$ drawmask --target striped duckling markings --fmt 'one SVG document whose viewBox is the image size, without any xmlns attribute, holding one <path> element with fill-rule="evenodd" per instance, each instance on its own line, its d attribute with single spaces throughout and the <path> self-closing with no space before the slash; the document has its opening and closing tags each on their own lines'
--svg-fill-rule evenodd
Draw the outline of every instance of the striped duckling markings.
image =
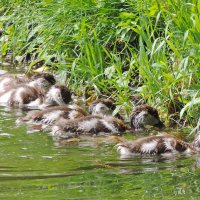
<svg viewBox="0 0 200 200">
<path fill-rule="evenodd" d="M 170 135 L 164 135 L 150 136 L 131 141 L 127 141 L 119 143 L 116 146 L 117 150 L 121 156 L 125 156 L 142 155 L 164 155 L 178 153 L 190 154 L 199 152 L 200 148 L 200 131 L 196 133 L 194 141 L 191 143 L 186 142 L 175 137 Z"/>
<path fill-rule="evenodd" d="M 62 138 L 76 137 L 82 134 L 90 134 L 90 135 L 94 134 L 98 135 L 100 133 L 111 133 L 109 134 L 117 133 L 121 133 L 127 131 L 125 130 L 130 130 L 121 120 L 114 117 L 107 111 L 110 110 L 107 105 L 109 104 L 109 107 L 113 107 L 113 102 L 109 100 L 102 101 L 102 99 L 97 100 L 90 105 L 89 110 L 92 115 L 83 117 L 73 120 L 66 120 L 62 119 L 58 120 L 52 128 L 52 135 Z M 134 113 L 132 113 L 131 119 L 131 123 L 136 125 L 137 128 L 143 128 L 147 125 L 159 126 L 160 125 L 164 126 L 160 119 L 156 110 L 151 107 L 146 105 L 143 105 L 138 108 L 134 109 Z M 155 146 L 155 142 L 151 143 L 148 148 L 152 147 L 152 150 Z M 147 148 L 144 145 L 143 149 Z"/>
<path fill-rule="evenodd" d="M 26 106 L 31 107 L 38 107 L 43 109 L 44 108 L 50 106 L 60 105 L 64 105 L 68 104 L 71 100 L 71 93 L 66 86 L 58 84 L 56 84 L 52 86 L 47 93 L 42 94 L 44 95 L 39 96 L 33 101 L 26 105 Z"/>
<path fill-rule="evenodd" d="M 57 85 L 52 86 L 48 92 L 46 96 L 46 100 L 45 98 L 44 104 L 49 105 L 54 105 L 52 104 L 59 105 L 63 105 L 68 104 L 71 100 L 71 93 L 67 87 L 63 85 L 59 84 L 55 84 Z"/>
<path fill-rule="evenodd" d="M 19 118 L 19 122 L 27 122 L 32 123 L 36 122 L 38 123 L 51 125 L 52 124 L 58 119 L 60 118 L 69 119 L 74 119 L 82 117 L 87 115 L 87 114 L 83 109 L 76 105 L 66 105 L 64 106 L 55 106 L 46 108 L 42 110 L 33 111 L 29 111 L 26 116 L 20 119 Z"/>
<path fill-rule="evenodd" d="M 48 92 L 39 87 L 33 87 L 29 85 L 20 85 L 12 89 L 7 92 L 2 93 L 0 96 L 0 103 L 7 106 L 24 107 L 31 107 L 35 108 L 39 107 L 43 108 L 48 106 L 57 105 L 64 105 L 70 102 L 71 100 L 71 94 L 67 87 L 63 85 L 56 84 L 56 85 L 51 86 L 51 87 Z"/>
<path fill-rule="evenodd" d="M 116 107 L 115 103 L 110 99 L 98 99 L 94 101 L 90 104 L 89 109 L 90 114 L 95 115 L 101 114 L 102 115 L 110 114 L 110 116 Z"/>
<path fill-rule="evenodd" d="M 15 87 L 15 88 L 1 94 L 0 95 L 0 103 L 7 106 L 11 106 L 20 107 L 26 104 L 30 103 L 30 102 L 35 100 L 41 96 L 44 96 L 44 92 L 45 93 L 41 88 L 37 88 L 31 87 L 27 85 L 22 85 Z"/>
<path fill-rule="evenodd" d="M 77 137 L 77 136 L 86 134 L 87 135 L 97 135 L 101 133 L 110 133 L 108 134 L 120 133 L 124 132 L 127 128 L 125 124 L 120 120 L 112 116 L 99 116 L 95 115 L 97 116 L 87 116 L 72 120 L 61 119 L 57 121 L 53 127 L 52 128 L 52 135 L 60 138 L 64 138 Z"/>
<path fill-rule="evenodd" d="M 17 85 L 21 84 L 28 83 L 29 79 L 24 75 L 18 75 L 6 74 L 1 76 L 0 77 L 0 91 L 3 92 L 7 91 L 7 90 L 11 89 Z"/>
<path fill-rule="evenodd" d="M 30 79 L 26 76 L 23 74 L 15 74 L 17 75 L 11 74 L 7 74 L 0 76 L 0 91 L 3 92 L 7 91 L 14 88 L 19 85 L 24 85 L 24 84 L 28 85 L 32 87 L 40 87 L 44 89 L 44 88 L 48 88 L 56 83 L 54 76 L 50 74 L 46 73 L 40 73 L 42 74 L 37 74 L 32 76 Z"/>
<path fill-rule="evenodd" d="M 6 85 L 2 84 L 1 86 L 0 99 L 0 103 L 7 106 L 12 106 L 21 107 L 28 104 L 33 101 L 38 101 L 38 105 L 41 102 L 50 86 L 55 83 L 55 79 L 54 79 L 53 75 L 47 74 L 40 74 L 33 76 L 30 80 L 26 80 L 28 79 L 24 77 L 23 78 L 19 78 L 19 76 L 10 75 L 6 77 L 1 77 L 0 79 L 0 83 L 5 83 L 6 81 Z M 22 83 L 23 81 L 23 84 L 19 84 L 17 83 Z"/>
</svg>

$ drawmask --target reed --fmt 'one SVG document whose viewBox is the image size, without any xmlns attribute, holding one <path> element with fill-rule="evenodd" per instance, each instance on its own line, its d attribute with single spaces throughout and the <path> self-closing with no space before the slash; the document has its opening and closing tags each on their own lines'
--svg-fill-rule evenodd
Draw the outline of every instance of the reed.
<svg viewBox="0 0 200 200">
<path fill-rule="evenodd" d="M 117 109 L 124 107 L 128 114 L 131 108 L 130 97 L 135 94 L 139 94 L 149 103 L 159 108 L 161 112 L 167 113 L 167 107 L 177 96 L 184 105 L 180 117 L 187 119 L 188 124 L 198 129 L 200 124 L 199 109 L 200 87 L 199 80 L 200 74 L 199 65 L 200 21 L 199 17 L 200 7 L 200 0 L 168 0 L 164 1 L 152 0 L 129 0 L 125 1 L 109 0 L 94 1 L 42 0 L 31 2 L 27 0 L 9 1 L 0 1 L 0 30 L 3 30 L 3 34 L 0 38 L 0 53 L 4 57 L 10 50 L 13 54 L 13 60 L 21 64 L 28 61 L 28 70 L 32 69 L 38 63 L 42 63 L 58 73 L 71 88 L 79 93 L 87 93 L 89 90 L 91 95 L 107 94 L 116 99 L 119 105 Z"/>
</svg>

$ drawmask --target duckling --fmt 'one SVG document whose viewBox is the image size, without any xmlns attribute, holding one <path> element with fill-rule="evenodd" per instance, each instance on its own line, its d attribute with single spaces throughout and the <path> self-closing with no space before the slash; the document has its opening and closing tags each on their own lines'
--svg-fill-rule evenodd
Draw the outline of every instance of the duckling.
<svg viewBox="0 0 200 200">
<path fill-rule="evenodd" d="M 33 75 L 30 80 L 28 84 L 29 86 L 34 87 L 40 87 L 45 90 L 47 91 L 52 85 L 56 84 L 56 81 L 53 75 L 48 73 L 38 73 L 40 74 Z"/>
<path fill-rule="evenodd" d="M 63 138 L 67 138 L 76 137 L 80 135 L 85 135 L 89 134 L 90 135 L 94 134 L 97 135 L 103 132 L 104 133 L 108 133 L 112 134 L 116 133 L 120 133 L 124 132 L 127 128 L 125 124 L 120 120 L 112 116 L 102 116 L 98 115 L 98 116 L 93 115 L 95 116 L 90 115 L 92 116 L 87 116 L 72 120 L 68 120 L 61 118 L 58 120 L 52 128 L 52 136 L 55 136 L 62 139 Z"/>
<path fill-rule="evenodd" d="M 1 92 L 0 95 L 0 103 L 7 106 L 18 106 L 20 107 L 33 101 L 40 97 L 43 97 L 45 93 L 45 91 L 38 87 L 39 88 L 29 86 L 27 85 L 19 85 L 21 86 L 16 86 L 16 87 L 11 89 L 7 91 Z"/>
<path fill-rule="evenodd" d="M 41 95 L 33 101 L 27 104 L 28 107 L 35 107 L 44 108 L 50 106 L 61 105 L 65 105 L 71 101 L 71 93 L 66 86 L 58 84 L 54 85 L 53 85 L 45 95 L 41 96 Z"/>
<path fill-rule="evenodd" d="M 128 156 L 140 154 L 143 155 L 164 155 L 178 153 L 183 153 L 187 154 L 192 153 L 197 153 L 200 149 L 200 131 L 198 131 L 195 136 L 195 138 L 193 142 L 192 143 L 188 143 L 176 138 L 176 137 L 169 135 L 164 135 L 150 136 L 142 138 L 132 141 L 128 141 L 119 143 L 116 145 L 117 149 L 121 156 Z"/>
<path fill-rule="evenodd" d="M 150 125 L 148 126 L 153 126 L 159 128 L 164 128 L 165 126 L 161 121 L 158 114 L 158 111 L 150 106 L 146 105 L 142 105 L 134 108 L 132 112 L 130 117 L 131 123 L 131 125 L 132 129 L 139 130 L 145 129 L 145 126 Z"/>
<path fill-rule="evenodd" d="M 0 78 L 0 91 L 2 92 L 12 88 L 19 84 L 26 83 L 30 80 L 24 75 L 18 75 L 4 74 L 6 75 L 2 75 Z"/>
<path fill-rule="evenodd" d="M 0 96 L 0 103 L 9 106 L 22 107 L 26 106 L 31 107 L 44 106 L 56 105 L 54 104 L 62 105 L 68 103 L 71 99 L 71 95 L 69 91 L 66 86 L 56 85 L 52 86 L 48 92 L 46 94 L 46 91 L 39 87 L 32 87 L 28 85 L 20 85 L 12 89 L 7 92 L 3 92 Z"/>
<path fill-rule="evenodd" d="M 116 109 L 116 105 L 111 99 L 107 99 L 101 98 L 103 99 L 98 99 L 92 102 L 89 107 L 89 113 L 92 115 L 112 115 L 113 111 Z M 116 115 L 117 118 L 122 119 L 123 119 L 118 112 Z"/>
<path fill-rule="evenodd" d="M 33 123 L 34 122 L 38 122 L 50 125 L 54 123 L 58 118 L 70 119 L 74 119 L 82 117 L 87 115 L 88 114 L 84 111 L 77 105 L 70 105 L 66 106 L 55 106 L 47 108 L 43 110 L 31 111 L 24 117 L 17 121 L 24 122 L 29 122 Z"/>
<path fill-rule="evenodd" d="M 36 87 L 40 87 L 44 89 L 48 89 L 51 85 L 54 85 L 56 81 L 55 80 L 54 76 L 50 74 L 46 73 L 41 73 L 43 74 L 37 74 L 33 76 L 29 79 L 29 78 L 22 74 L 23 75 L 17 74 L 18 75 L 7 74 L 0 77 L 0 91 L 2 92 L 7 91 L 11 89 L 16 87 L 18 85 L 22 84 L 26 84 L 29 86 Z"/>
</svg>

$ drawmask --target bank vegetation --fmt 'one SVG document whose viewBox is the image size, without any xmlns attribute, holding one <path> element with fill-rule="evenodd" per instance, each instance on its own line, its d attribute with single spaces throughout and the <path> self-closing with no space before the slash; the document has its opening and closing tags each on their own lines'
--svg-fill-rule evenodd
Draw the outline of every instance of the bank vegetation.
<svg viewBox="0 0 200 200">
<path fill-rule="evenodd" d="M 111 97 L 117 101 L 117 110 L 123 107 L 128 114 L 137 98 L 141 97 L 143 101 L 158 108 L 166 123 L 178 122 L 179 126 L 192 127 L 194 132 L 200 125 L 200 93 L 200 20 L 200 0 L 89 0 L 82 1 L 74 0 L 37 0 L 33 1 L 25 0 L 2 0 L 0 4 L 0 53 L 3 60 L 8 53 L 12 52 L 12 61 L 22 67 L 26 66 L 26 73 L 39 67 L 48 68 L 49 71 L 58 73 L 61 80 L 79 95 L 83 95 L 87 98 L 93 96 L 106 95 Z"/>
</svg>

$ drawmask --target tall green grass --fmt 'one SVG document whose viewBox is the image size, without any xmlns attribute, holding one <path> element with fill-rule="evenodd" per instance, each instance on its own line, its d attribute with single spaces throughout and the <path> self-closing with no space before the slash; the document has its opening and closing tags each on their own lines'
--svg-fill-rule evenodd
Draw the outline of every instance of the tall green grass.
<svg viewBox="0 0 200 200">
<path fill-rule="evenodd" d="M 176 95 L 185 105 L 181 112 L 181 117 L 186 118 L 191 126 L 197 129 L 200 125 L 199 108 L 200 71 L 199 67 L 200 55 L 199 47 L 200 41 L 200 0 L 168 0 L 164 1 L 152 0 L 107 0 L 95 1 L 89 0 L 83 1 L 55 0 L 39 0 L 32 2 L 27 0 L 9 1 L 4 0 L 0 2 L 0 29 L 3 29 L 4 33 L 0 39 L 1 49 L 1 55 L 6 55 L 8 51 L 13 51 L 13 60 L 21 63 L 25 62 L 26 58 L 30 57 L 28 71 L 37 63 L 44 60 L 45 65 L 49 65 L 52 70 L 56 68 L 58 73 L 62 76 L 62 81 L 67 83 L 71 88 L 79 93 L 88 93 L 91 95 L 105 94 L 115 98 L 119 105 L 119 109 L 122 105 L 129 114 L 132 106 L 130 99 L 134 94 L 139 94 L 150 104 L 157 107 L 167 118 L 168 105 L 174 101 Z"/>
</svg>

